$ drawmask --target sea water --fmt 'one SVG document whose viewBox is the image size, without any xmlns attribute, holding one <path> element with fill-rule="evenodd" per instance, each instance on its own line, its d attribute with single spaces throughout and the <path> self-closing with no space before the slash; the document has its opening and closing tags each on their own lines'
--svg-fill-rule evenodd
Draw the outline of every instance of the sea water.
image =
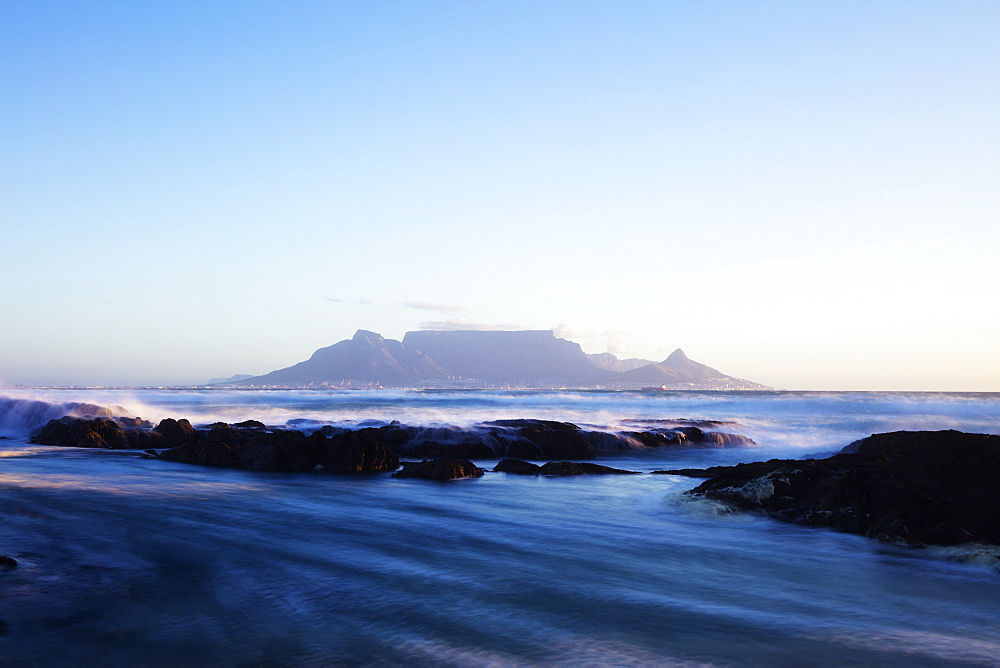
<svg viewBox="0 0 1000 668">
<path fill-rule="evenodd" d="M 143 458 L 141 453 L 30 445 L 26 435 L 74 402 L 117 407 L 143 418 L 186 417 L 195 424 L 256 418 L 270 425 L 363 425 L 390 422 L 471 427 L 485 420 L 512 418 L 558 419 L 607 430 L 634 428 L 645 420 L 694 419 L 726 422 L 715 429 L 750 436 L 757 448 L 634 450 L 599 458 L 600 463 L 640 471 L 828 454 L 869 433 L 906 429 L 949 429 L 1000 434 L 1000 394 L 730 392 L 1 390 L 0 445 L 0 553 L 18 559 L 18 568 L 0 574 L 0 663 L 142 665 L 519 665 L 809 664 L 996 665 L 1000 662 L 1000 573 L 974 564 L 949 562 L 941 553 L 893 546 L 834 531 L 790 525 L 684 496 L 699 481 L 667 475 L 534 477 L 489 472 L 481 478 L 441 483 L 374 475 L 284 474 L 210 468 Z"/>
</svg>

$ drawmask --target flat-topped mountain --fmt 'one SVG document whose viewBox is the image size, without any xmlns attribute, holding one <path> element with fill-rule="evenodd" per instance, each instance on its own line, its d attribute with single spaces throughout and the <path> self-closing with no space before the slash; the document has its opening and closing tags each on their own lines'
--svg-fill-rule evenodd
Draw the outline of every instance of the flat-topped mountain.
<svg viewBox="0 0 1000 668">
<path fill-rule="evenodd" d="M 679 349 L 660 364 L 637 359 L 621 360 L 609 353 L 593 356 L 585 354 L 579 344 L 556 337 L 550 330 L 494 331 L 416 331 L 406 333 L 402 341 L 387 339 L 374 332 L 359 329 L 354 337 L 318 350 L 306 361 L 262 375 L 227 383 L 233 385 L 273 386 L 436 387 L 491 387 L 511 385 L 522 387 L 552 387 L 567 386 L 627 389 L 650 385 L 684 389 L 769 389 L 764 386 L 734 378 L 689 359 Z"/>
<path fill-rule="evenodd" d="M 403 344 L 424 352 L 452 375 L 493 383 L 503 383 L 515 381 L 546 384 L 554 382 L 591 382 L 610 378 L 608 372 L 594 365 L 583 351 L 580 345 L 557 337 L 549 330 L 523 330 L 519 331 L 412 331 L 405 334 Z"/>
</svg>

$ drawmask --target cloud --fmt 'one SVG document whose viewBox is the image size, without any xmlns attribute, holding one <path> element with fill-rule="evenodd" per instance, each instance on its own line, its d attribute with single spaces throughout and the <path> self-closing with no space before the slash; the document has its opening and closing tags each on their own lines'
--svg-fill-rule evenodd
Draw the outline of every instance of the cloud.
<svg viewBox="0 0 1000 668">
<path fill-rule="evenodd" d="M 562 338 L 574 339 L 585 338 L 590 338 L 594 336 L 593 332 L 587 330 L 568 323 L 559 323 L 552 327 L 553 334 L 557 337 Z"/>
<path fill-rule="evenodd" d="M 412 309 L 432 311 L 444 314 L 460 313 L 466 311 L 466 307 L 455 305 L 426 302 L 404 302 L 399 305 Z"/>
<path fill-rule="evenodd" d="M 482 331 L 509 331 L 531 329 L 531 328 L 523 325 L 515 324 L 494 324 L 478 322 L 462 318 L 455 318 L 442 321 L 430 321 L 420 322 L 420 330 L 449 331 L 469 330 Z"/>
<path fill-rule="evenodd" d="M 368 305 L 374 303 L 369 300 L 356 300 L 352 301 L 339 298 L 334 298 L 326 296 L 320 296 L 323 300 L 336 303 L 348 303 L 361 306 Z"/>
</svg>

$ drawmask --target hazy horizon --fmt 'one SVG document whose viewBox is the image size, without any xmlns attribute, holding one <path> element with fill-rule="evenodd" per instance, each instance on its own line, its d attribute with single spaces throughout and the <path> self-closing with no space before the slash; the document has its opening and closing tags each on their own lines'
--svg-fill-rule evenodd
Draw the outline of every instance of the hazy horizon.
<svg viewBox="0 0 1000 668">
<path fill-rule="evenodd" d="M 42 1 L 0 4 L 2 108 L 4 259 L 0 266 L 0 385 L 181 385 L 244 373 L 258 375 L 299 362 L 362 328 L 396 339 L 417 329 L 549 329 L 593 352 L 661 361 L 675 348 L 729 375 L 789 390 L 1000 391 L 1000 219 L 1000 4 L 988 2 L 886 2 L 864 5 L 796 3 L 390 2 L 99 3 Z"/>
</svg>

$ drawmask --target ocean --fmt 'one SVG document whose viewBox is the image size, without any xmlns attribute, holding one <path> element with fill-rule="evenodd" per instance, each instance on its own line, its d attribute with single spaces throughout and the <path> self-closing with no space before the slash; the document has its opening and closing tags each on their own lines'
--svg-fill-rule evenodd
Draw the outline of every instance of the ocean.
<svg viewBox="0 0 1000 668">
<path fill-rule="evenodd" d="M 717 430 L 750 436 L 757 447 L 710 449 L 640 449 L 608 453 L 594 461 L 639 472 L 829 454 L 870 433 L 907 429 L 952 429 L 1000 435 L 1000 393 L 452 391 L 5 390 L 0 392 L 0 512 L 0 554 L 16 558 L 19 566 L 0 575 L 0 664 L 65 665 L 875 665 L 1000 665 L 1000 573 L 980 564 L 950 561 L 946 550 L 904 548 L 834 531 L 790 525 L 683 495 L 699 481 L 670 475 L 531 477 L 489 472 L 482 478 L 440 482 L 369 475 L 263 473 L 180 464 L 142 457 L 142 453 L 30 445 L 29 433 L 76 401 L 115 407 L 145 419 L 188 418 L 193 424 L 254 419 L 273 425 L 445 424 L 473 428 L 484 420 L 539 417 L 616 431 L 646 420 L 689 419 L 722 421 Z"/>
</svg>

